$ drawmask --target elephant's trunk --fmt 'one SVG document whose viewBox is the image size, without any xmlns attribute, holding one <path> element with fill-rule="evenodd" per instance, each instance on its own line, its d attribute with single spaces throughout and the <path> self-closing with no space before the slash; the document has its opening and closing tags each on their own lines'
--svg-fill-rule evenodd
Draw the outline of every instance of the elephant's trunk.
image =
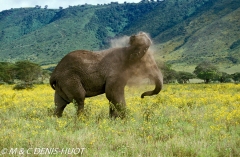
<svg viewBox="0 0 240 157">
<path fill-rule="evenodd" d="M 163 81 L 161 76 L 159 77 L 160 76 L 156 77 L 153 78 L 155 82 L 155 89 L 151 91 L 144 92 L 141 96 L 141 98 L 144 98 L 144 96 L 150 96 L 158 94 L 161 90 L 163 86 Z"/>
</svg>

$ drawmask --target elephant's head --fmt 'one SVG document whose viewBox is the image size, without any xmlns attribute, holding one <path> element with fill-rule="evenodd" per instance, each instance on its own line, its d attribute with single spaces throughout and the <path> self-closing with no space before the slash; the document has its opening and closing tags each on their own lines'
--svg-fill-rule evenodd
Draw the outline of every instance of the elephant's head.
<svg viewBox="0 0 240 157">
<path fill-rule="evenodd" d="M 132 66 L 131 70 L 132 74 L 142 77 L 146 77 L 148 78 L 155 83 L 155 89 L 151 91 L 144 92 L 141 96 L 141 98 L 144 98 L 144 96 L 149 96 L 157 94 L 161 91 L 163 84 L 163 77 L 161 71 L 159 70 L 155 61 L 152 53 L 148 50 L 152 43 L 150 39 L 147 35 L 147 34 L 142 32 L 138 34 L 130 37 L 130 41 L 129 42 L 130 46 L 129 47 L 131 51 L 129 51 L 130 55 L 129 56 L 130 60 L 129 60 L 132 64 Z"/>
<path fill-rule="evenodd" d="M 130 44 L 128 53 L 129 57 L 130 62 L 131 61 L 135 61 L 141 59 L 146 53 L 148 49 L 152 43 L 150 39 L 147 35 L 146 33 L 142 32 L 139 33 L 139 34 L 131 36 L 130 39 L 129 44 L 129 46 Z"/>
</svg>

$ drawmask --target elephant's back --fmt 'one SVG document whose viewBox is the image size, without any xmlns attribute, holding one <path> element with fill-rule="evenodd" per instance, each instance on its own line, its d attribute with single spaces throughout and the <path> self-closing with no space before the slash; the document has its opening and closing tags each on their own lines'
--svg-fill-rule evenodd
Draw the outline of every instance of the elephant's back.
<svg viewBox="0 0 240 157">
<path fill-rule="evenodd" d="M 77 50 L 72 52 L 71 52 L 65 56 L 62 60 L 67 60 L 76 61 L 80 63 L 84 63 L 85 64 L 91 62 L 89 63 L 94 63 L 99 61 L 101 57 L 100 55 L 91 51 L 83 50 Z"/>
<path fill-rule="evenodd" d="M 56 71 L 60 71 L 63 72 L 63 70 L 71 69 L 74 68 L 87 67 L 91 65 L 96 64 L 98 61 L 99 63 L 99 57 L 97 55 L 90 51 L 82 50 L 79 50 L 68 53 L 65 57 L 62 58 L 62 59 L 58 64 L 55 69 Z"/>
<path fill-rule="evenodd" d="M 82 50 L 79 50 L 68 53 L 65 57 L 62 58 L 62 59 L 58 64 L 54 70 L 52 74 L 52 77 L 54 77 L 58 80 L 63 80 L 68 79 L 72 76 L 75 75 L 79 76 L 83 79 L 90 77 L 89 75 L 96 72 L 100 59 L 101 61 L 101 56 L 96 53 L 90 51 Z"/>
</svg>

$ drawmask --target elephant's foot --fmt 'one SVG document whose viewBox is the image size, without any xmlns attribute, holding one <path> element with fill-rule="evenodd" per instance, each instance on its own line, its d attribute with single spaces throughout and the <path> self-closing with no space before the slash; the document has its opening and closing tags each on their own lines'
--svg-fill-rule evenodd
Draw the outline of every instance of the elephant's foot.
<svg viewBox="0 0 240 157">
<path fill-rule="evenodd" d="M 54 117 L 55 116 L 59 118 L 62 117 L 63 110 L 61 111 L 57 108 L 56 108 L 54 113 Z"/>
<path fill-rule="evenodd" d="M 62 117 L 62 112 L 63 114 L 64 108 L 67 106 L 64 104 L 65 105 L 61 104 L 62 105 L 56 104 L 56 107 L 54 112 L 54 116 L 57 116 L 58 118 Z"/>
<path fill-rule="evenodd" d="M 79 109 L 81 110 L 77 110 L 77 115 L 78 117 L 82 115 L 84 115 L 84 109 Z"/>
<path fill-rule="evenodd" d="M 80 116 L 84 114 L 84 100 L 80 99 L 78 100 L 76 100 L 75 105 L 75 106 L 77 110 L 77 116 Z"/>
<path fill-rule="evenodd" d="M 122 119 L 126 117 L 126 110 L 125 105 L 119 104 L 113 105 L 115 104 L 110 103 L 110 110 L 109 115 L 110 113 L 110 118 L 116 119 L 117 118 L 121 118 Z"/>
</svg>

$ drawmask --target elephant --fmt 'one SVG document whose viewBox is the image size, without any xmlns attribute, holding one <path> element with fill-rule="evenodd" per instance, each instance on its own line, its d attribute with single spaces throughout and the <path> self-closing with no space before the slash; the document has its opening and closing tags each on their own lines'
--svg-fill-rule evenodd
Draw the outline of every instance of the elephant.
<svg viewBox="0 0 240 157">
<path fill-rule="evenodd" d="M 125 118 L 126 104 L 124 94 L 124 89 L 129 79 L 136 76 L 142 76 L 147 77 L 155 83 L 155 88 L 151 91 L 142 92 L 141 98 L 158 94 L 161 90 L 163 86 L 163 77 L 161 72 L 157 66 L 152 53 L 149 50 L 150 45 L 151 47 L 152 42 L 148 35 L 141 31 L 140 33 L 130 36 L 128 46 L 124 47 L 112 48 L 100 51 L 77 50 L 69 53 L 65 56 L 62 59 L 55 68 L 50 78 L 50 85 L 55 91 L 54 99 L 55 107 L 54 116 L 61 117 L 65 107 L 74 100 L 76 103 L 78 115 L 84 111 L 84 102 L 85 98 L 99 95 L 105 93 L 110 104 L 109 111 L 110 118 L 118 118 L 116 117 Z"/>
</svg>

